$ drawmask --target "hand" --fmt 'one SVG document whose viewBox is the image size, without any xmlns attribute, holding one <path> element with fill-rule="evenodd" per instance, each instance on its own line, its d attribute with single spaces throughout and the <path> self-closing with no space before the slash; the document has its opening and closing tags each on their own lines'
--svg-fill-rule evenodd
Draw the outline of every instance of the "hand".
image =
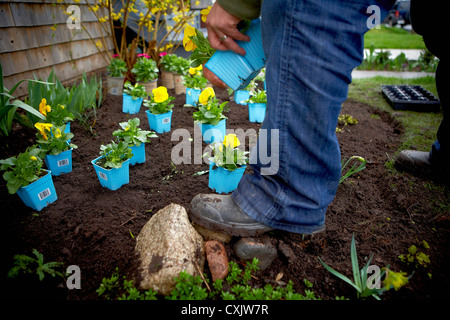
<svg viewBox="0 0 450 320">
<path fill-rule="evenodd" d="M 245 50 L 236 43 L 235 40 L 246 41 L 250 41 L 249 36 L 243 34 L 236 28 L 241 19 L 230 14 L 216 3 L 214 3 L 207 17 L 206 24 L 208 32 L 208 37 L 211 47 L 218 50 L 231 50 L 241 55 L 245 55 Z"/>
</svg>

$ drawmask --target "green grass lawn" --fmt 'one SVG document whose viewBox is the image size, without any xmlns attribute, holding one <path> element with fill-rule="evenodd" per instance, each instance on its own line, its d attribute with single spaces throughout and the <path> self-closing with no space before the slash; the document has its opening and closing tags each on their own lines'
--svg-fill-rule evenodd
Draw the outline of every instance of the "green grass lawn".
<svg viewBox="0 0 450 320">
<path fill-rule="evenodd" d="M 349 88 L 349 98 L 358 101 L 368 104 L 387 112 L 394 116 L 405 128 L 405 132 L 402 139 L 402 143 L 398 152 L 405 149 L 412 149 L 424 151 L 429 151 L 433 142 L 435 141 L 438 127 L 442 119 L 442 113 L 433 113 L 406 111 L 401 111 L 393 110 L 386 100 L 383 96 L 381 90 L 381 85 L 392 85 L 397 84 L 416 85 L 420 85 L 438 97 L 434 77 L 428 77 L 413 79 L 407 79 L 391 78 L 376 76 L 378 77 L 363 79 L 354 79 Z"/>
<path fill-rule="evenodd" d="M 372 29 L 368 31 L 365 35 L 364 40 L 365 48 L 369 48 L 373 42 L 375 49 L 425 49 L 425 45 L 423 41 L 421 36 L 400 28 L 392 27 L 392 28 L 383 26 L 379 29 Z"/>
</svg>

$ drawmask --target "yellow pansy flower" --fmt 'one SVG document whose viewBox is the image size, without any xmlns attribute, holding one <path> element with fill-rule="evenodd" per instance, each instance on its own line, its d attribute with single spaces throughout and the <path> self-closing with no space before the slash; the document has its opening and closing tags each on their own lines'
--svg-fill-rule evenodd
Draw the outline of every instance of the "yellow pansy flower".
<svg viewBox="0 0 450 320">
<path fill-rule="evenodd" d="M 166 101 L 169 97 L 167 90 L 167 88 L 163 86 L 161 86 L 152 90 L 152 91 L 154 98 L 154 102 L 159 103 Z"/>
<path fill-rule="evenodd" d="M 48 138 L 46 132 L 47 131 L 51 132 L 50 131 L 50 128 L 54 125 L 50 123 L 36 123 L 35 126 L 39 131 L 45 140 L 49 139 Z"/>
<path fill-rule="evenodd" d="M 51 108 L 48 104 L 47 106 L 47 102 L 45 98 L 44 97 L 41 101 L 41 103 L 39 105 L 39 109 L 40 113 L 44 115 L 44 116 L 48 115 L 46 114 L 51 111 Z"/>
<path fill-rule="evenodd" d="M 240 141 L 239 140 L 235 134 L 229 134 L 224 137 L 224 139 L 223 144 L 227 147 L 235 148 L 239 146 L 240 145 Z"/>
<path fill-rule="evenodd" d="M 60 129 L 56 129 L 55 135 L 54 133 L 55 138 L 59 139 L 62 135 Z"/>
<path fill-rule="evenodd" d="M 208 105 L 207 104 L 210 98 L 214 97 L 215 95 L 214 89 L 210 87 L 208 87 L 202 91 L 199 97 L 199 102 L 204 105 Z"/>
<path fill-rule="evenodd" d="M 183 45 L 186 51 L 192 51 L 197 47 L 190 38 L 191 37 L 196 35 L 196 31 L 195 28 L 189 25 L 187 25 L 184 30 Z"/>
<path fill-rule="evenodd" d="M 206 22 L 207 17 L 211 9 L 211 6 L 208 6 L 208 7 L 202 10 L 201 10 L 200 14 L 201 12 L 201 20 L 204 22 Z"/>
</svg>

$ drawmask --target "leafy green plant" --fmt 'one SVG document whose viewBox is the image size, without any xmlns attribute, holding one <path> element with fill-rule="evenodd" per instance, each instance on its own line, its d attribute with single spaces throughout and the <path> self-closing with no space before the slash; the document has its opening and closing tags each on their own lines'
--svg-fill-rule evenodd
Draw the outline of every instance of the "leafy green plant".
<svg viewBox="0 0 450 320">
<path fill-rule="evenodd" d="M 157 63 L 153 60 L 144 56 L 138 58 L 131 71 L 135 76 L 136 77 L 136 81 L 139 82 L 143 83 L 155 80 L 158 78 L 158 74 L 159 70 L 157 67 Z"/>
<path fill-rule="evenodd" d="M 117 299 L 118 300 L 157 300 L 156 295 L 158 293 L 150 289 L 145 291 L 146 292 L 141 292 L 134 286 L 134 282 L 131 280 L 127 280 L 126 276 L 122 276 L 122 284 L 117 266 L 110 278 L 103 278 L 101 283 L 99 287 L 96 291 L 99 296 L 103 296 L 107 300 Z"/>
<path fill-rule="evenodd" d="M 267 103 L 267 96 L 265 90 L 261 90 L 259 89 L 255 91 L 251 91 L 250 94 L 249 99 L 248 99 L 243 102 L 252 103 Z"/>
<path fill-rule="evenodd" d="M 384 292 L 392 288 L 398 289 L 409 281 L 405 276 L 405 273 L 400 272 L 398 273 L 390 270 L 386 272 L 387 268 L 383 268 L 383 271 L 379 274 L 379 280 L 387 273 L 387 275 L 384 281 L 385 285 L 379 289 L 374 286 L 368 285 L 368 269 L 372 260 L 373 254 L 368 260 L 366 264 L 363 268 L 359 269 L 358 259 L 355 242 L 355 238 L 353 234 L 351 245 L 351 260 L 354 280 L 352 282 L 349 278 L 330 267 L 321 260 L 320 257 L 318 259 L 325 268 L 329 272 L 340 279 L 349 284 L 357 290 L 357 298 L 366 298 L 371 296 L 380 301 L 380 295 Z"/>
<path fill-rule="evenodd" d="M 353 271 L 353 275 L 354 281 L 352 281 L 347 277 L 330 267 L 326 264 L 319 258 L 319 260 L 326 270 L 327 270 L 335 276 L 349 284 L 356 289 L 358 298 L 365 298 L 371 296 L 378 300 L 380 299 L 379 296 L 382 292 L 381 289 L 372 289 L 367 286 L 367 270 L 373 257 L 373 255 L 370 257 L 366 265 L 360 270 L 359 268 L 354 235 L 353 234 L 351 245 L 351 259 Z"/>
<path fill-rule="evenodd" d="M 64 87 L 52 70 L 47 80 L 51 85 L 39 82 L 29 82 L 28 87 L 29 97 L 24 101 L 28 103 L 33 107 L 41 104 L 43 99 L 46 99 L 47 104 L 53 107 L 59 105 L 64 106 L 68 113 L 74 117 L 85 129 L 91 131 L 96 119 L 96 110 L 100 107 L 102 100 L 102 81 L 93 75 L 88 81 L 86 74 L 83 74 L 79 83 L 75 83 L 71 88 Z M 31 126 L 41 120 L 28 112 L 28 126 Z M 95 119 L 90 124 L 92 116 Z"/>
<path fill-rule="evenodd" d="M 8 278 L 13 278 L 17 277 L 20 273 L 31 274 L 37 274 L 41 282 L 44 279 L 46 274 L 50 275 L 53 277 L 58 276 L 63 277 L 63 273 L 62 273 L 54 269 L 64 266 L 62 262 L 50 262 L 44 263 L 44 258 L 42 254 L 37 251 L 39 250 L 33 249 L 32 252 L 36 258 L 26 255 L 14 255 L 14 261 L 15 259 L 14 265 L 7 274 Z"/>
<path fill-rule="evenodd" d="M 29 104 L 25 103 L 20 100 L 15 98 L 13 95 L 15 91 L 18 87 L 24 80 L 18 82 L 9 90 L 4 86 L 3 81 L 3 76 L 2 65 L 0 62 L 0 134 L 8 136 L 13 122 L 15 120 L 24 125 L 30 126 L 27 122 L 24 117 L 17 113 L 18 108 L 22 109 L 28 113 L 33 115 L 39 119 L 44 120 L 45 118 L 42 114 Z M 48 83 L 36 80 L 25 80 L 31 83 L 39 83 L 43 85 L 51 85 Z"/>
<path fill-rule="evenodd" d="M 268 284 L 261 288 L 256 288 L 249 285 L 254 273 L 259 270 L 259 261 L 255 258 L 250 262 L 246 263 L 244 270 L 241 269 L 238 264 L 232 261 L 229 262 L 229 273 L 225 280 L 218 279 L 209 287 L 209 279 L 205 276 L 193 276 L 185 271 L 181 271 L 178 277 L 175 278 L 175 287 L 169 295 L 164 298 L 168 300 L 267 300 L 320 300 L 311 289 L 313 284 L 305 279 L 304 283 L 307 288 L 304 295 L 297 293 L 293 290 L 293 282 L 291 281 L 284 287 L 279 286 L 275 288 Z M 136 289 L 132 281 L 126 281 L 126 276 L 122 277 L 123 284 L 117 268 L 110 278 L 103 278 L 102 282 L 96 292 L 101 296 L 108 300 L 152 300 L 157 299 L 157 293 L 151 289 L 143 292 Z"/>
<path fill-rule="evenodd" d="M 113 132 L 113 136 L 117 137 L 122 140 L 126 142 L 130 146 L 140 146 L 141 143 L 145 143 L 150 142 L 149 138 L 156 138 L 157 136 L 155 132 L 151 131 L 143 130 L 139 128 L 140 122 L 140 118 L 134 118 L 127 121 L 128 122 L 124 122 L 118 123 L 122 129 L 119 129 Z"/>
<path fill-rule="evenodd" d="M 177 55 L 173 54 L 167 54 L 163 56 L 162 56 L 160 60 L 160 64 L 163 70 L 170 72 L 175 72 L 175 62 L 177 58 Z"/>
<path fill-rule="evenodd" d="M 139 98 L 143 98 L 147 97 L 147 93 L 144 86 L 138 83 L 135 83 L 135 85 L 133 85 L 128 81 L 126 81 L 124 85 L 124 87 L 123 92 L 131 96 L 133 100 L 135 100 Z"/>
<path fill-rule="evenodd" d="M 132 152 L 128 144 L 124 141 L 119 141 L 117 144 L 115 141 L 111 141 L 111 143 L 104 145 L 100 145 L 100 155 L 104 157 L 99 159 L 96 164 L 101 166 L 107 169 L 110 168 L 120 168 L 125 161 L 129 159 L 133 156 Z"/>
<path fill-rule="evenodd" d="M 175 74 L 181 75 L 185 75 L 188 71 L 190 67 L 190 61 L 180 56 L 177 56 L 175 60 L 174 58 L 172 70 Z"/>
<path fill-rule="evenodd" d="M 221 103 L 219 101 L 215 96 L 215 93 L 213 88 L 208 87 L 202 91 L 199 97 L 199 100 L 196 107 L 199 110 L 193 113 L 194 121 L 204 124 L 216 125 L 222 120 L 228 118 L 223 114 L 229 109 L 224 107 L 227 105 L 228 101 Z"/>
<path fill-rule="evenodd" d="M 124 77 L 124 76 L 127 71 L 127 66 L 126 62 L 121 59 L 117 57 L 111 59 L 110 63 L 107 67 L 107 71 L 109 76 L 116 77 Z"/>
<path fill-rule="evenodd" d="M 7 189 L 10 194 L 15 194 L 20 187 L 24 187 L 35 181 L 43 176 L 42 169 L 43 162 L 41 157 L 42 155 L 42 150 L 35 145 L 29 147 L 23 152 L 15 156 L 0 161 L 0 170 L 5 171 L 3 175 L 4 180 L 7 182 Z"/>
<path fill-rule="evenodd" d="M 368 161 L 359 156 L 352 156 L 344 163 L 345 160 L 342 160 L 341 175 L 341 179 L 340 177 L 339 184 L 340 184 L 352 175 L 365 169 L 365 165 Z M 344 170 L 347 166 L 353 159 L 357 160 L 352 166 L 345 174 Z"/>
</svg>

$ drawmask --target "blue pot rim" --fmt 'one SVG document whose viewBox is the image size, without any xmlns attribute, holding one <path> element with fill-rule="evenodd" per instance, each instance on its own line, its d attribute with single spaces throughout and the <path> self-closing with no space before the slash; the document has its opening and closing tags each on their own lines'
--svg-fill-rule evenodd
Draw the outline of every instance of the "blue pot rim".
<svg viewBox="0 0 450 320">
<path fill-rule="evenodd" d="M 122 167 L 118 168 L 113 168 L 107 169 L 101 166 L 96 164 L 96 162 L 100 159 L 105 157 L 106 156 L 101 156 L 97 158 L 96 158 L 90 162 L 92 163 L 92 164 L 97 167 L 109 172 L 109 171 L 114 170 L 121 169 L 124 165 L 125 164 L 131 160 L 129 159 L 125 160 L 127 161 L 122 162 Z"/>
</svg>

